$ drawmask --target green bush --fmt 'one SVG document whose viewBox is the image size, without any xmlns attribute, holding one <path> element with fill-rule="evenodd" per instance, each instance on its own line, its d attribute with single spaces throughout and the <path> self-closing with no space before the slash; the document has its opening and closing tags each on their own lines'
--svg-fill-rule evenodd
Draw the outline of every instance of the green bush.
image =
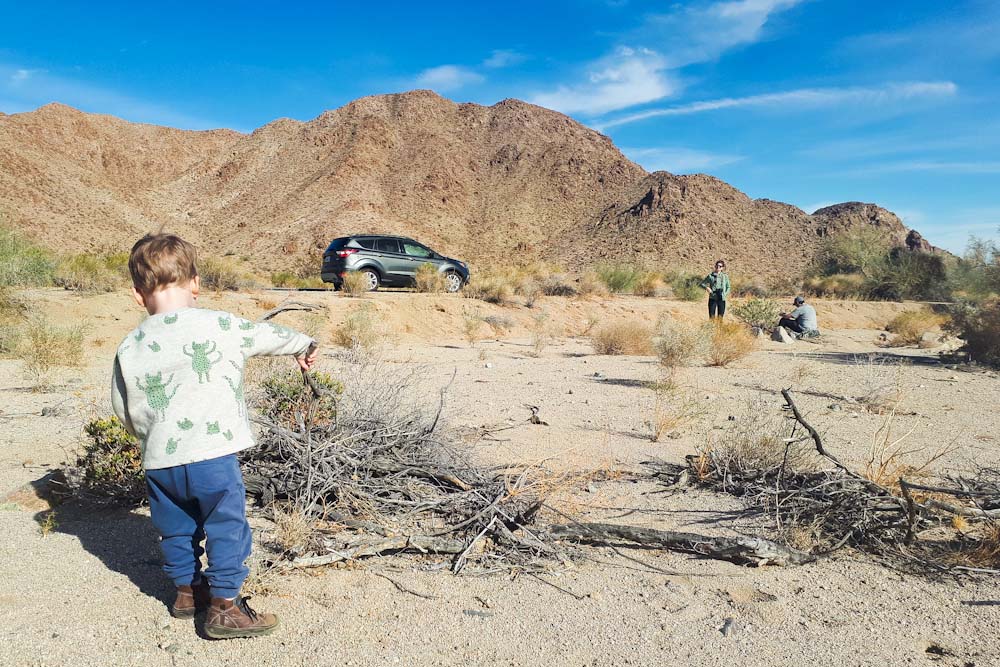
<svg viewBox="0 0 1000 667">
<path fill-rule="evenodd" d="M 831 275 L 841 273 L 859 273 L 867 277 L 880 269 L 892 247 L 891 239 L 883 232 L 873 227 L 862 227 L 824 239 L 817 260 L 816 275 Z"/>
<path fill-rule="evenodd" d="M 283 374 L 277 374 L 266 377 L 261 383 L 261 393 L 253 405 L 264 417 L 280 425 L 296 428 L 297 419 L 306 412 L 313 397 L 311 390 L 304 382 L 300 371 L 290 371 Z M 322 389 L 326 390 L 324 396 L 317 400 L 312 422 L 317 425 L 328 424 L 336 419 L 338 401 L 344 390 L 343 384 L 328 374 L 319 372 L 312 372 L 312 379 Z"/>
<path fill-rule="evenodd" d="M 272 273 L 270 279 L 273 286 L 281 288 L 289 288 L 297 286 L 298 278 L 293 273 L 286 271 L 279 271 L 281 272 Z"/>
<path fill-rule="evenodd" d="M 115 416 L 102 419 L 93 419 L 85 425 L 84 430 L 89 439 L 85 444 L 83 454 L 76 462 L 75 473 L 79 485 L 93 493 L 129 505 L 138 505 L 146 498 L 146 489 L 142 466 L 142 455 L 138 440 L 126 431 L 123 423 Z"/>
<path fill-rule="evenodd" d="M 641 281 L 648 272 L 634 265 L 622 264 L 598 266 L 596 270 L 599 280 L 613 293 L 633 293 L 637 284 Z"/>
<path fill-rule="evenodd" d="M 973 361 L 1000 367 L 1000 298 L 992 298 L 978 304 L 966 302 L 956 304 L 949 309 L 950 321 L 945 324 L 946 330 L 959 336 L 964 342 L 963 349 Z"/>
<path fill-rule="evenodd" d="M 777 324 L 782 309 L 777 302 L 762 298 L 749 298 L 735 305 L 732 310 L 733 314 L 750 326 L 765 329 L 771 328 Z"/>
<path fill-rule="evenodd" d="M 704 288 L 700 286 L 703 276 L 686 273 L 681 273 L 672 277 L 670 284 L 676 298 L 686 301 L 695 301 L 708 297 Z"/>
<path fill-rule="evenodd" d="M 44 315 L 35 315 L 28 319 L 21 329 L 21 344 L 14 350 L 23 363 L 25 373 L 38 389 L 42 389 L 48 386 L 51 372 L 55 367 L 79 367 L 83 359 L 83 349 L 84 327 L 81 325 L 55 326 Z"/>
<path fill-rule="evenodd" d="M 13 230 L 0 227 L 0 286 L 46 286 L 51 284 L 55 262 L 50 253 L 32 243 Z"/>
</svg>

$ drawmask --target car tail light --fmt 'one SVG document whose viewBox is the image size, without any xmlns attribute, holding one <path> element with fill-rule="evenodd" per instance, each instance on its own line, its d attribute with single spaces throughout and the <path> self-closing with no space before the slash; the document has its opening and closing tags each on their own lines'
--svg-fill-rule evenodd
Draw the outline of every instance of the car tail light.
<svg viewBox="0 0 1000 667">
<path fill-rule="evenodd" d="M 337 256 L 341 258 L 345 258 L 349 256 L 358 252 L 358 249 L 344 249 L 336 251 Z"/>
</svg>

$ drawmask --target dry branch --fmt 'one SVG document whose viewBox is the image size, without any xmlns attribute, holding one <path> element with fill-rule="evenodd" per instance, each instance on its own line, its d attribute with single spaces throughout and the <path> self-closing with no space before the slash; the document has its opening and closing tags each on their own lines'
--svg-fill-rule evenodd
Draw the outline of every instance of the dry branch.
<svg viewBox="0 0 1000 667">
<path fill-rule="evenodd" d="M 657 548 L 694 554 L 705 557 L 729 561 L 739 564 L 759 566 L 768 565 L 799 565 L 815 560 L 814 556 L 781 545 L 767 539 L 741 536 L 733 537 L 700 535 L 695 533 L 659 530 L 649 528 L 601 523 L 576 523 L 551 526 L 547 529 L 553 536 L 574 541 L 596 544 L 625 541 L 650 548 Z"/>
</svg>

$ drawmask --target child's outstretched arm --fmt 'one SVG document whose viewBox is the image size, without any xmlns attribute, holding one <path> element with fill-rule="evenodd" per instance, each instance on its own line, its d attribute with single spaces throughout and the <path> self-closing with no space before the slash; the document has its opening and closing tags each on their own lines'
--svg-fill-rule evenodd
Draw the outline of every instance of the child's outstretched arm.
<svg viewBox="0 0 1000 667">
<path fill-rule="evenodd" d="M 308 336 L 281 325 L 270 322 L 256 323 L 241 319 L 236 319 L 237 333 L 242 339 L 242 350 L 245 357 L 258 356 L 281 356 L 288 355 L 295 356 L 299 362 L 300 366 L 308 359 L 306 370 L 314 363 L 317 355 L 316 350 L 316 341 Z"/>
</svg>

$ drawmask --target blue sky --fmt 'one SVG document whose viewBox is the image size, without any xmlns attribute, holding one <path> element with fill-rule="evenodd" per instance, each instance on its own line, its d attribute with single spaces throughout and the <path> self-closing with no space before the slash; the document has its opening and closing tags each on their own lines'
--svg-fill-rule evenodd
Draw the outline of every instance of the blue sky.
<svg viewBox="0 0 1000 667">
<path fill-rule="evenodd" d="M 786 201 L 807 210 L 846 200 L 873 201 L 894 210 L 936 244 L 960 252 L 971 234 L 997 239 L 1000 211 L 1000 1 L 706 0 L 683 2 L 640 0 L 591 0 L 501 3 L 391 2 L 33 3 L 0 1 L 0 111 L 14 114 L 54 101 L 131 120 L 195 129 L 226 127 L 247 131 L 282 116 L 305 120 L 364 95 L 430 88 L 454 100 L 490 104 L 511 96 L 562 111 L 612 137 L 627 155 L 650 170 L 712 173 L 754 196 Z"/>
</svg>

